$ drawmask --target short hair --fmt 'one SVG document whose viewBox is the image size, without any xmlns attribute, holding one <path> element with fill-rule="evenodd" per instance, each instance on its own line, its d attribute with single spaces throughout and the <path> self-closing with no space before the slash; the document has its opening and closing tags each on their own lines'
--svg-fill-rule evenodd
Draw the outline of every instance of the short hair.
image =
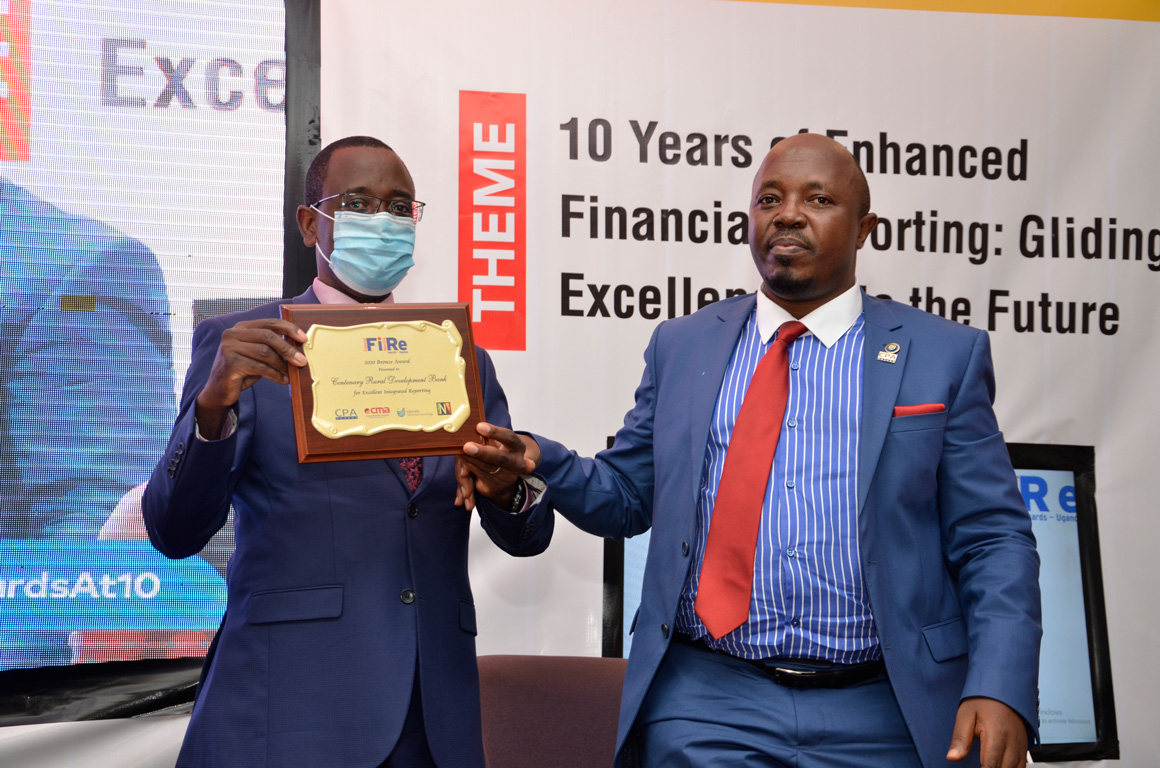
<svg viewBox="0 0 1160 768">
<path fill-rule="evenodd" d="M 313 205 L 322 197 L 323 187 L 328 171 L 331 157 L 336 150 L 349 147 L 371 147 L 393 151 L 391 147 L 377 138 L 366 136 L 350 136 L 335 141 L 324 147 L 312 161 L 307 171 L 304 186 L 305 205 Z"/>
</svg>

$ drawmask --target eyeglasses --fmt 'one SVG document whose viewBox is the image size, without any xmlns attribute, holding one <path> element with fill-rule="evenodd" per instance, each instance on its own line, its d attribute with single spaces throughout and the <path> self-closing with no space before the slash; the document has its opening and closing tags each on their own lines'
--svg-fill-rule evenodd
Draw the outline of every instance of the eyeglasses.
<svg viewBox="0 0 1160 768">
<path fill-rule="evenodd" d="M 359 193 L 348 192 L 329 196 L 318 201 L 313 205 L 317 206 L 322 203 L 336 198 L 340 199 L 339 208 L 344 211 L 361 214 L 371 215 L 384 211 L 401 218 L 412 218 L 416 223 L 422 219 L 425 203 L 408 199 L 399 198 L 386 200 L 370 195 Z"/>
</svg>

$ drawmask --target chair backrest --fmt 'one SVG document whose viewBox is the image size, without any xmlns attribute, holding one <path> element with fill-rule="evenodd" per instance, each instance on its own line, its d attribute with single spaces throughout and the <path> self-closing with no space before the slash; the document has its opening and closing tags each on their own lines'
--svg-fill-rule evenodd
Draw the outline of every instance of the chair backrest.
<svg viewBox="0 0 1160 768">
<path fill-rule="evenodd" d="M 620 658 L 496 655 L 479 657 L 484 751 L 488 768 L 601 768 L 611 766 L 614 755 L 621 692 L 627 661 Z"/>
</svg>

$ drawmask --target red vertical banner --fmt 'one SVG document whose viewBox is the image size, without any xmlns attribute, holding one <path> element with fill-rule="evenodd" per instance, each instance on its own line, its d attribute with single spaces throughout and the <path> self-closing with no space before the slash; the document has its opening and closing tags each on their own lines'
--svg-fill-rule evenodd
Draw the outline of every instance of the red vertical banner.
<svg viewBox="0 0 1160 768">
<path fill-rule="evenodd" d="M 525 350 L 526 342 L 526 95 L 522 94 L 460 91 L 459 118 L 459 181 L 458 300 L 470 303 L 475 341 L 485 348 L 496 350 Z"/>
<path fill-rule="evenodd" d="M 29 161 L 31 97 L 30 0 L 0 0 L 0 161 Z"/>
</svg>

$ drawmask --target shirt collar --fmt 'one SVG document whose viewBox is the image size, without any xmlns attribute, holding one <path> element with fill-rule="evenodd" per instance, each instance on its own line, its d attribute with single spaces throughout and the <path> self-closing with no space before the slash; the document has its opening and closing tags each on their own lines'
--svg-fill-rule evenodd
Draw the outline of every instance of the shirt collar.
<svg viewBox="0 0 1160 768">
<path fill-rule="evenodd" d="M 853 325 L 863 310 L 861 291 L 857 284 L 799 320 L 807 329 L 828 348 L 837 342 Z M 767 297 L 759 287 L 756 306 L 758 328 L 763 343 L 768 343 L 778 328 L 785 322 L 795 320 L 790 313 Z"/>
<path fill-rule="evenodd" d="M 316 277 L 313 282 L 312 286 L 315 294 L 320 304 L 329 305 L 351 305 L 361 303 L 343 292 L 331 286 L 324 283 Z M 393 292 L 382 299 L 378 304 L 394 304 Z"/>
</svg>

